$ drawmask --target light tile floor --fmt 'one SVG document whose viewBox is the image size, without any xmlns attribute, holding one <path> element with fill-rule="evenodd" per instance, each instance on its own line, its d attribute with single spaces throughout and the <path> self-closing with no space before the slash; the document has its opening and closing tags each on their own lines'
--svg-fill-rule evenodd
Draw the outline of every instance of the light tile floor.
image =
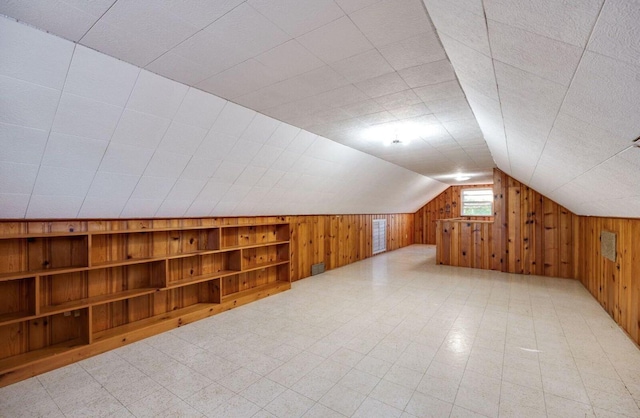
<svg viewBox="0 0 640 418">
<path fill-rule="evenodd" d="M 132 417 L 401 417 L 426 416 L 445 417 L 499 416 L 526 417 L 640 417 L 640 352 L 577 281 L 517 275 L 434 265 L 434 247 L 415 245 L 294 283 L 292 290 L 16 384 L 0 390 L 0 417 Z"/>
</svg>

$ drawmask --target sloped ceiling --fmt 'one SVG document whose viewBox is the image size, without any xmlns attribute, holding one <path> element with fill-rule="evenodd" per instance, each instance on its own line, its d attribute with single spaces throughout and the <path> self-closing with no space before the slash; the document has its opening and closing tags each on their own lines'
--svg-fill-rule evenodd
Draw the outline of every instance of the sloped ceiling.
<svg viewBox="0 0 640 418">
<path fill-rule="evenodd" d="M 541 1 L 517 0 L 425 0 L 426 6 L 495 160 L 501 169 L 579 214 L 640 218 L 640 151 L 632 143 L 640 134 L 640 2 L 627 0 Z"/>
<path fill-rule="evenodd" d="M 337 213 L 377 213 L 410 212 L 447 187 L 442 183 L 212 95 L 165 78 L 87 48 L 5 18 L 0 18 L 0 190 L 0 218 L 37 218 L 154 217 Z"/>
<path fill-rule="evenodd" d="M 418 173 L 453 184 L 458 173 L 470 174 L 475 183 L 490 181 L 494 162 L 421 0 L 201 0 L 197 1 L 143 0 L 101 0 L 88 2 L 63 0 L 31 0 L 23 2 L 0 2 L 1 13 L 171 79 L 213 94 L 290 124 L 394 163 Z M 397 138 L 402 144 L 388 145 Z"/>
<path fill-rule="evenodd" d="M 499 168 L 581 215 L 640 216 L 640 153 L 630 142 L 640 135 L 640 36 L 636 26 L 640 16 L 640 1 L 589 0 L 570 2 L 555 0 L 402 0 L 242 0 L 180 2 L 143 0 L 93 1 L 36 0 L 0 3 L 1 13 L 76 42 L 78 46 L 47 36 L 71 49 L 66 55 L 45 47 L 30 56 L 23 38 L 0 37 L 3 103 L 4 142 L 14 145 L 5 161 L 13 165 L 32 153 L 14 142 L 37 143 L 25 127 L 46 131 L 39 157 L 25 162 L 39 168 L 33 176 L 22 175 L 8 183 L 4 181 L 22 170 L 3 167 L 0 192 L 23 196 L 24 206 L 15 198 L 0 198 L 28 216 L 52 216 L 44 210 L 63 203 L 42 193 L 69 193 L 37 185 L 51 177 L 47 171 L 53 163 L 47 156 L 59 133 L 105 142 L 95 173 L 110 172 L 152 161 L 168 141 L 194 143 L 199 135 L 221 141 L 216 123 L 230 109 L 234 126 L 243 127 L 244 119 L 234 120 L 236 112 L 254 115 L 245 128 L 264 118 L 301 135 L 318 134 L 313 143 L 338 151 L 336 141 L 348 145 L 339 155 L 353 155 L 358 163 L 328 160 L 344 167 L 327 187 L 329 167 L 301 177 L 301 170 L 314 170 L 303 157 L 326 161 L 311 145 L 298 154 L 297 169 L 282 166 L 274 197 L 266 207 L 284 213 L 379 211 L 403 189 L 402 207 L 410 207 L 418 190 L 442 189 L 441 184 L 398 168 L 403 167 L 450 183 L 455 173 L 475 173 L 474 181 L 486 180 L 495 161 Z M 197 203 L 205 186 L 193 197 L 171 195 L 183 189 L 176 182 L 161 201 L 159 189 L 138 195 L 138 180 L 127 198 L 120 196 L 120 217 L 144 213 L 129 200 L 155 200 L 156 214 L 164 215 L 165 202 L 183 200 L 172 216 L 186 207 L 184 214 L 200 214 Z M 94 53 L 82 44 L 190 86 L 175 84 L 133 66 L 134 81 L 121 74 L 112 84 L 100 80 L 117 73 L 100 74 L 99 54 L 89 59 L 83 80 L 74 88 L 74 63 Z M 207 107 L 201 103 L 180 111 L 187 97 L 203 95 L 196 88 L 229 99 L 217 113 L 206 133 L 175 128 L 180 124 L 207 129 L 179 118 Z M 239 203 L 253 195 L 246 188 L 236 194 L 230 190 L 238 179 L 225 177 L 222 189 L 211 189 L 213 214 L 246 212 L 250 208 Z M 201 150 L 199 143 L 184 165 L 206 158 L 218 161 L 219 176 L 234 170 L 222 165 L 235 162 L 223 145 Z M 263 156 L 262 149 L 246 149 L 240 132 L 234 132 L 236 154 L 256 156 L 244 161 L 243 172 Z M 96 173 L 78 207 L 78 215 L 87 216 L 87 199 L 114 201 L 94 188 Z M 107 104 L 123 109 L 115 122 L 105 123 Z M 114 154 L 121 145 L 153 151 L 149 159 L 127 150 Z M 355 152 L 355 148 L 394 163 L 380 172 L 383 162 Z M 397 136 L 404 143 L 390 147 L 379 140 Z M 275 144 L 282 154 L 295 140 Z M 128 91 L 129 95 L 116 104 L 109 100 Z M 176 159 L 180 153 L 170 148 L 165 153 Z M 211 183 L 218 171 L 199 180 Z M 72 103 L 76 96 L 93 102 Z M 341 200 L 345 191 L 355 202 Z M 45 36 L 30 29 L 31 37 Z M 257 168 L 273 168 L 264 161 Z M 7 51 L 16 57 L 5 61 Z M 88 113 L 100 115 L 94 122 Z M 146 170 L 132 176 L 145 177 Z M 60 207 L 60 213 L 74 212 Z"/>
</svg>

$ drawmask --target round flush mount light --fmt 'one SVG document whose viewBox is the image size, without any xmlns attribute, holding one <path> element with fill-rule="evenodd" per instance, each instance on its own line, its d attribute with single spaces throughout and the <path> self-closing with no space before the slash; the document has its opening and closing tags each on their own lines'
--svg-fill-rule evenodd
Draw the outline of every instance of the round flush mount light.
<svg viewBox="0 0 640 418">
<path fill-rule="evenodd" d="M 462 175 L 457 175 L 455 178 L 456 181 L 465 181 L 470 179 L 471 177 L 472 176 Z"/>
</svg>

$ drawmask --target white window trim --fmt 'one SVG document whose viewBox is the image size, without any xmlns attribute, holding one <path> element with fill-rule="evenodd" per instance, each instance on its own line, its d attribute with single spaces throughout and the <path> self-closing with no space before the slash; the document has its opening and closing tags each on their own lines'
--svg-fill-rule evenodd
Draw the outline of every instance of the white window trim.
<svg viewBox="0 0 640 418">
<path fill-rule="evenodd" d="M 464 192 L 468 190 L 486 190 L 490 191 L 493 197 L 493 188 L 486 188 L 462 188 L 460 192 L 460 216 L 467 217 L 480 217 L 493 216 L 494 212 L 494 199 L 491 200 L 491 209 L 489 215 L 469 215 L 464 213 L 465 208 L 464 201 L 465 203 L 464 196 Z"/>
</svg>

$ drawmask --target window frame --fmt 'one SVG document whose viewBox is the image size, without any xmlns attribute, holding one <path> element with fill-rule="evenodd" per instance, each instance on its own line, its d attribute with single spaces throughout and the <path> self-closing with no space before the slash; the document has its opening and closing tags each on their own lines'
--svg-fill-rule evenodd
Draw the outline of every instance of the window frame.
<svg viewBox="0 0 640 418">
<path fill-rule="evenodd" d="M 477 187 L 475 188 L 469 187 L 465 188 L 462 188 L 460 192 L 460 217 L 485 217 L 494 216 L 494 196 L 493 189 L 489 187 Z M 465 209 L 465 191 L 479 191 L 484 190 L 489 191 L 492 198 L 490 204 L 490 212 L 488 215 L 466 214 L 464 213 Z"/>
</svg>

